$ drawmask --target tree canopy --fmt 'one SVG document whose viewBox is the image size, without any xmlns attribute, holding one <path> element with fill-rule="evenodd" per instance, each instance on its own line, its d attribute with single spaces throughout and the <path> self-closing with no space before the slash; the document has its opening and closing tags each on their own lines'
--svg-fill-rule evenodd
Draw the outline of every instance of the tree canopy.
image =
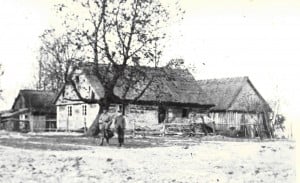
<svg viewBox="0 0 300 183">
<path fill-rule="evenodd" d="M 131 87 L 138 91 L 134 100 L 138 100 L 153 81 L 153 75 L 148 75 L 145 69 L 140 69 L 145 65 L 157 68 L 161 66 L 160 61 L 166 36 L 166 28 L 170 19 L 169 13 L 164 5 L 158 0 L 72 0 L 71 3 L 63 3 L 56 6 L 57 13 L 62 17 L 62 25 L 55 29 L 46 30 L 41 37 L 42 41 L 40 63 L 40 75 L 39 79 L 41 88 L 49 88 L 56 90 L 66 83 L 72 85 L 74 90 L 81 101 L 88 103 L 96 103 L 105 108 L 106 108 L 113 102 L 124 102 L 126 97 L 127 92 Z M 93 66 L 92 71 L 101 83 L 104 89 L 104 96 L 101 100 L 93 98 L 88 98 L 82 97 L 78 89 L 73 75 L 83 62 L 92 62 Z M 119 82 L 122 81 L 125 89 L 122 97 L 117 97 L 114 93 L 114 89 Z M 178 15 L 180 16 L 184 13 L 178 9 Z M 174 66 L 173 62 L 166 66 Z M 139 85 L 141 80 L 146 83 Z"/>
</svg>

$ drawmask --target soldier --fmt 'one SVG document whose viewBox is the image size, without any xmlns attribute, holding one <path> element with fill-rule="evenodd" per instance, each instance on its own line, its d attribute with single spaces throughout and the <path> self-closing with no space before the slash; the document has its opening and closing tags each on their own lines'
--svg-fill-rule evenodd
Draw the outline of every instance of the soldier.
<svg viewBox="0 0 300 183">
<path fill-rule="evenodd" d="M 118 111 L 118 114 L 115 119 L 115 128 L 118 135 L 118 137 L 119 147 L 120 147 L 124 144 L 124 140 L 125 128 L 126 124 L 125 119 L 121 111 Z"/>
<path fill-rule="evenodd" d="M 110 135 L 113 134 L 110 130 L 110 125 L 111 127 L 112 121 L 110 115 L 108 113 L 107 109 L 104 109 L 102 114 L 100 115 L 99 120 L 99 129 L 101 134 L 100 141 L 101 141 L 100 145 L 102 146 L 105 138 L 107 143 L 108 144 L 109 144 L 109 140 L 112 136 Z"/>
</svg>

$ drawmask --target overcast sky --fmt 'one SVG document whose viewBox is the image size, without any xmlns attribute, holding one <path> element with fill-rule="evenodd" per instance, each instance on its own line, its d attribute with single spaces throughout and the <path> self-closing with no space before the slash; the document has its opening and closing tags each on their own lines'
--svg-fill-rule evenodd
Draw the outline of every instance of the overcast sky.
<svg viewBox="0 0 300 183">
<path fill-rule="evenodd" d="M 170 27 L 170 34 L 172 38 L 164 52 L 163 59 L 168 60 L 172 58 L 182 58 L 189 64 L 193 64 L 197 70 L 193 73 L 197 79 L 243 76 L 248 76 L 266 100 L 275 99 L 276 95 L 280 96 L 282 103 L 282 112 L 286 113 L 290 119 L 296 120 L 300 99 L 297 95 L 300 90 L 299 84 L 300 52 L 300 0 L 294 0 L 182 0 L 181 5 L 186 11 L 184 22 L 176 23 Z M 0 12 L 0 61 L 4 66 L 5 73 L 1 80 L 5 102 L 1 103 L 2 108 L 10 108 L 19 89 L 29 85 L 36 71 L 39 42 L 38 36 L 47 28 L 56 22 L 53 6 L 59 0 L 8 0 L 1 1 Z M 275 89 L 278 84 L 278 95 Z M 169 3 L 174 1 L 162 0 Z"/>
</svg>

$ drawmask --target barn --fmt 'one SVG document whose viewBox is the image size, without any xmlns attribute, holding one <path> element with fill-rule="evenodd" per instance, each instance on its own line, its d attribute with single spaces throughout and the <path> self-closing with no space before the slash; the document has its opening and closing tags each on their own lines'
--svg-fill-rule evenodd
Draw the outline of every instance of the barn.
<svg viewBox="0 0 300 183">
<path fill-rule="evenodd" d="M 236 77 L 232 78 L 210 79 L 197 81 L 202 90 L 206 95 L 215 105 L 208 114 L 211 119 L 215 122 L 217 132 L 224 133 L 228 135 L 236 136 L 240 136 L 255 137 L 260 135 L 267 134 L 270 128 L 269 123 L 269 116 L 272 111 L 269 105 L 254 86 L 248 77 Z"/>
<path fill-rule="evenodd" d="M 118 108 L 123 108 L 127 121 L 127 129 L 132 129 L 137 124 L 153 127 L 163 122 L 172 121 L 182 122 L 196 116 L 207 112 L 214 105 L 209 101 L 200 88 L 191 73 L 186 69 L 178 69 L 143 67 L 148 73 L 153 74 L 168 75 L 168 77 L 158 77 L 145 92 L 141 98 L 136 103 L 130 103 L 136 94 L 134 90 L 129 90 L 126 99 L 129 104 L 125 106 L 117 103 L 111 104 L 109 112 L 113 114 Z M 88 104 L 78 100 L 77 96 L 70 84 L 66 84 L 58 94 L 55 100 L 55 103 L 57 107 L 57 127 L 61 130 L 76 130 L 90 127 L 98 113 L 99 109 L 99 104 Z M 103 96 L 103 88 L 98 78 L 91 72 L 91 68 L 89 65 L 85 65 L 80 71 L 76 73 L 74 77 L 82 96 L 89 98 L 101 99 Z M 115 88 L 114 94 L 118 96 L 122 96 L 123 90 L 122 85 L 120 85 Z"/>
<path fill-rule="evenodd" d="M 53 105 L 53 100 L 55 96 L 55 93 L 50 91 L 28 90 L 20 90 L 18 94 L 13 103 L 12 109 L 2 114 L 1 119 L 1 127 L 8 130 L 19 131 L 43 131 L 51 129 L 56 129 L 56 109 L 54 103 Z"/>
</svg>

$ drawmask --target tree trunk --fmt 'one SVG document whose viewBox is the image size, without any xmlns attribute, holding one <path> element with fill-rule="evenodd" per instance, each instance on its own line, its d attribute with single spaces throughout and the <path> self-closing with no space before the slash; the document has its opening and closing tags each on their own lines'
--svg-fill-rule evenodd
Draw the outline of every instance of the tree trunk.
<svg viewBox="0 0 300 183">
<path fill-rule="evenodd" d="M 88 129 L 86 133 L 86 136 L 91 137 L 95 137 L 100 133 L 99 126 L 99 118 L 102 113 L 104 108 L 107 109 L 109 108 L 110 103 L 106 102 L 105 103 L 101 105 L 102 104 L 97 104 L 99 105 L 99 109 L 98 113 L 95 118 L 92 124 Z"/>
<path fill-rule="evenodd" d="M 95 118 L 92 124 L 88 129 L 86 133 L 86 136 L 92 137 L 96 137 L 100 132 L 99 125 L 99 118 L 101 114 L 103 111 L 103 107 L 101 107 L 100 103 L 99 105 L 99 109 L 98 113 Z"/>
<path fill-rule="evenodd" d="M 205 120 L 203 116 L 201 116 L 202 122 L 202 126 L 201 124 L 202 128 L 202 129 L 205 134 L 206 137 L 208 135 L 208 131 L 206 127 Z"/>
<path fill-rule="evenodd" d="M 99 133 L 100 132 L 99 127 L 99 117 L 101 113 L 100 112 L 100 108 L 99 111 L 91 126 L 89 127 L 86 133 L 86 136 L 92 137 L 96 137 Z"/>
</svg>

